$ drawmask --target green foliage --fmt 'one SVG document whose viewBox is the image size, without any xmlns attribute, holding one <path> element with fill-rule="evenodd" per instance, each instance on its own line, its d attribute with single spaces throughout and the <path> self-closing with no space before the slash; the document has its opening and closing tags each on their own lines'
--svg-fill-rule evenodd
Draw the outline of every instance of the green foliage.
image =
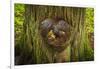
<svg viewBox="0 0 100 69">
<path fill-rule="evenodd" d="M 17 41 L 18 39 L 19 41 L 20 37 L 23 27 L 24 18 L 24 14 L 25 10 L 24 5 L 20 4 L 19 5 L 15 4 L 14 12 L 15 10 L 14 14 L 15 14 L 14 22 L 15 21 L 14 25 L 15 29 L 15 35 Z"/>
<path fill-rule="evenodd" d="M 84 49 L 85 53 L 84 51 L 85 59 L 86 60 L 94 60 L 94 56 L 93 53 L 94 55 L 94 50 L 92 49 L 91 42 L 92 44 L 94 40 L 95 39 L 91 38 L 91 36 L 95 37 L 94 36 L 93 34 L 91 35 L 89 34 L 93 33 L 94 33 L 94 9 L 92 8 L 86 8 L 86 13 L 85 20 L 84 29 L 85 27 L 83 38 L 83 43 Z M 89 40 L 92 39 L 93 41 Z"/>
<path fill-rule="evenodd" d="M 94 32 L 94 9 L 92 8 L 87 8 L 86 11 L 86 19 L 85 28 L 88 34 L 89 33 Z"/>
<path fill-rule="evenodd" d="M 24 44 L 23 43 L 21 38 L 22 36 L 21 37 L 23 29 L 24 15 L 25 9 L 23 4 L 15 4 L 14 7 L 14 25 L 15 39 L 15 44 L 16 48 L 15 46 L 15 51 L 18 51 L 14 53 L 16 53 L 16 55 L 20 55 L 20 53 L 22 49 L 22 47 L 20 47 Z"/>
</svg>

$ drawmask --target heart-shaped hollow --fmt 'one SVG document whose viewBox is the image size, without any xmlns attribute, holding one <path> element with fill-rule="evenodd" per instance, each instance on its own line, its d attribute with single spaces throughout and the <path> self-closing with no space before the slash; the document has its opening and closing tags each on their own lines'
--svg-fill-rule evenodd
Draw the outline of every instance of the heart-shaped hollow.
<svg viewBox="0 0 100 69">
<path fill-rule="evenodd" d="M 67 37 L 66 39 L 66 33 L 63 31 L 59 31 L 59 33 L 57 33 L 57 34 L 52 31 L 54 30 L 50 30 L 48 33 L 46 39 L 47 37 L 47 40 L 48 44 L 49 44 L 56 47 L 58 46 L 62 46 L 66 41 Z"/>
<path fill-rule="evenodd" d="M 69 40 L 69 25 L 65 20 L 61 19 L 54 19 L 48 18 L 44 20 L 40 23 L 40 31 L 43 38 L 49 45 L 55 48 L 59 47 L 63 47 L 63 46 L 66 42 L 67 41 Z"/>
</svg>

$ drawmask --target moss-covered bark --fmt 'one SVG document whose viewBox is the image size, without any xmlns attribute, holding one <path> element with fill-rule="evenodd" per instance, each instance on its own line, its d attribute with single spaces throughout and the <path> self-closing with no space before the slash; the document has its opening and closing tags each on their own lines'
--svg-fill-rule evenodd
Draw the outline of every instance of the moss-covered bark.
<svg viewBox="0 0 100 69">
<path fill-rule="evenodd" d="M 48 46 L 48 44 L 45 44 L 45 43 L 42 38 L 40 34 L 39 25 L 43 19 L 44 20 L 46 18 L 51 18 L 58 17 L 62 18 L 67 21 L 70 26 L 71 26 L 70 34 L 69 38 L 70 36 L 69 42 L 65 42 L 67 43 L 65 44 L 69 46 L 66 48 L 66 54 L 68 55 L 65 55 L 68 62 L 73 61 L 80 61 L 89 60 L 93 60 L 93 51 L 90 46 L 89 43 L 88 38 L 85 32 L 86 32 L 84 28 L 85 22 L 85 8 L 73 7 L 63 7 L 57 6 L 59 7 L 55 6 L 47 6 L 31 5 L 25 5 L 25 18 L 23 26 L 23 32 L 22 36 L 21 41 L 20 43 L 22 44 L 21 47 L 21 58 L 23 59 L 21 64 L 27 64 L 29 63 L 27 62 L 36 64 L 45 63 L 54 63 L 55 57 L 55 55 L 59 55 L 59 53 L 58 53 Z M 58 57 L 60 56 L 56 56 L 56 58 Z"/>
</svg>

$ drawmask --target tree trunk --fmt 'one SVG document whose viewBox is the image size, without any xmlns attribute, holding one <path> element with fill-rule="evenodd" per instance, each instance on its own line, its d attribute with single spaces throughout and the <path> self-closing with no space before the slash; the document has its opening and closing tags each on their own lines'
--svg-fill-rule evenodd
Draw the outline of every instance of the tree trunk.
<svg viewBox="0 0 100 69">
<path fill-rule="evenodd" d="M 71 27 L 70 33 L 71 33 L 69 44 L 65 44 L 67 45 L 68 45 L 68 46 L 65 51 L 66 51 L 65 55 L 63 56 L 67 56 L 65 57 L 67 61 L 67 62 L 74 61 L 80 61 L 89 60 L 93 60 L 93 52 L 90 47 L 89 44 L 89 40 L 88 42 L 87 36 L 85 32 L 84 26 L 85 24 L 85 8 L 73 7 L 63 7 L 57 6 L 59 7 L 55 6 L 47 6 L 31 5 L 25 5 L 25 20 L 23 25 L 23 29 L 22 42 L 23 43 L 22 50 L 23 50 L 22 52 L 22 56 L 24 56 L 23 59 L 24 57 L 23 64 L 29 63 L 28 62 L 28 61 L 35 64 L 42 63 L 51 63 L 55 62 L 54 59 L 55 61 L 55 56 L 56 54 L 56 59 L 60 59 L 57 57 L 60 57 L 63 55 L 60 56 L 59 55 L 59 53 L 54 53 L 56 52 L 52 49 L 48 47 L 47 48 L 47 43 L 46 45 L 41 37 L 39 29 L 39 25 L 43 19 L 44 20 L 46 18 L 53 18 L 58 17 L 62 18 L 66 21 L 68 22 L 68 23 Z M 61 53 L 63 53 L 62 51 Z"/>
</svg>

